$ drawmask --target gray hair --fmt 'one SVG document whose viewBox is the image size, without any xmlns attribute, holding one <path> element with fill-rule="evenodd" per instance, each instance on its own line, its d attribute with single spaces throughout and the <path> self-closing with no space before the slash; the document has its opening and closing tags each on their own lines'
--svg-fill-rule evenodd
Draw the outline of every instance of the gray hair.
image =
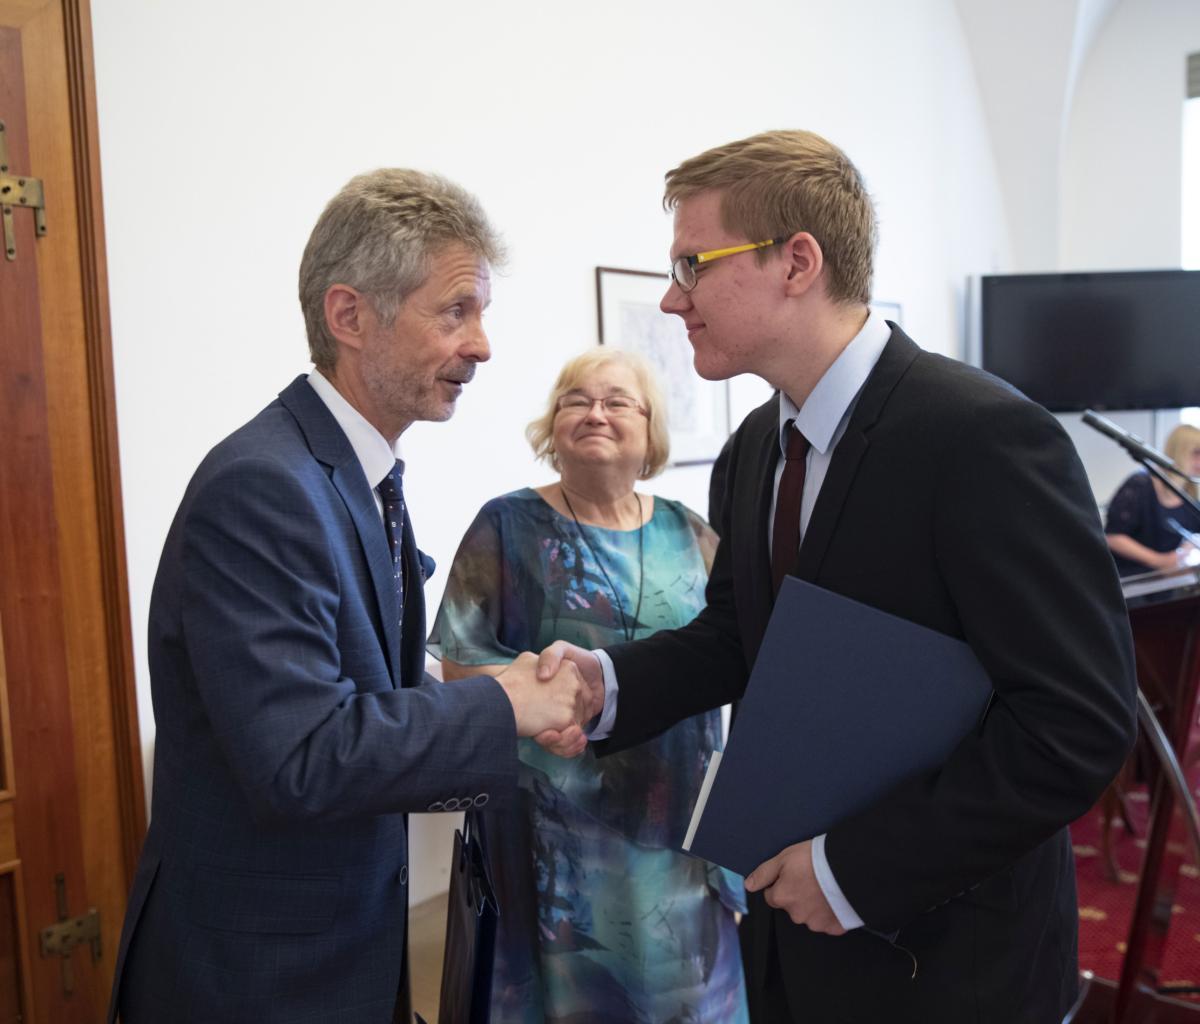
<svg viewBox="0 0 1200 1024">
<path fill-rule="evenodd" d="M 332 370 L 336 365 L 339 346 L 326 325 L 324 306 L 326 292 L 334 284 L 346 284 L 367 295 L 384 326 L 391 325 L 402 302 L 426 280 L 432 258 L 447 245 L 463 245 L 494 266 L 504 262 L 504 244 L 487 219 L 479 202 L 462 188 L 440 176 L 412 170 L 384 168 L 354 177 L 327 205 L 313 229 L 305 249 L 299 272 L 299 296 L 305 320 L 311 358 L 318 370 Z"/>
</svg>

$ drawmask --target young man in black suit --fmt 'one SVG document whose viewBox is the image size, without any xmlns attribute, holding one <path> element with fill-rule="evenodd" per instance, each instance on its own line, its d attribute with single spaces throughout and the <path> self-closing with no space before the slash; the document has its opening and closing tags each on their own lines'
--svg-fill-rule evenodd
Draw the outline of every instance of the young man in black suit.
<svg viewBox="0 0 1200 1024">
<path fill-rule="evenodd" d="M 741 696 L 784 573 L 969 642 L 991 679 L 996 693 L 987 717 L 938 770 L 911 779 L 825 835 L 784 849 L 750 874 L 753 1014 L 758 1022 L 1058 1024 L 1077 992 L 1077 910 L 1068 823 L 1088 809 L 1120 766 L 1135 736 L 1134 669 L 1124 603 L 1086 479 L 1072 445 L 1054 418 L 1001 381 L 955 361 L 927 353 L 869 309 L 875 213 L 858 171 L 837 147 L 806 131 L 765 133 L 703 153 L 667 174 L 666 204 L 674 210 L 673 279 L 660 305 L 685 320 L 700 376 L 714 380 L 754 372 L 780 391 L 744 421 L 732 441 L 716 525 L 722 539 L 708 588 L 708 607 L 690 626 L 594 654 L 559 643 L 542 653 L 543 671 L 568 656 L 606 697 L 605 711 L 591 735 L 601 753 L 629 747 L 681 718 Z M 575 729 L 542 737 L 553 748 L 571 754 L 584 742 Z M 806 677 L 802 652 L 796 664 L 797 685 L 821 685 Z"/>
</svg>

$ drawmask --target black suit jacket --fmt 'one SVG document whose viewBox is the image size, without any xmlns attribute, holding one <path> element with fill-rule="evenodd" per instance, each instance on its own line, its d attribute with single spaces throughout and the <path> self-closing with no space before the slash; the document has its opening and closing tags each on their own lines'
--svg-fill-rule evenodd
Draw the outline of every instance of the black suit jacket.
<svg viewBox="0 0 1200 1024">
<path fill-rule="evenodd" d="M 838 884 L 870 930 L 899 934 L 893 943 L 862 929 L 837 938 L 813 934 L 756 900 L 753 987 L 760 987 L 769 957 L 778 957 L 794 1015 L 806 1021 L 1059 1022 L 1075 994 L 1077 910 L 1067 824 L 1089 808 L 1122 763 L 1135 733 L 1133 656 L 1123 599 L 1083 468 L 1055 418 L 1002 382 L 961 363 L 923 352 L 896 327 L 836 448 L 799 552 L 795 576 L 970 643 L 992 680 L 997 695 L 982 727 L 963 741 L 940 770 L 910 780 L 828 834 L 825 850 Z M 610 650 L 620 684 L 617 722 L 605 750 L 638 743 L 678 719 L 740 697 L 773 607 L 766 528 L 778 448 L 778 403 L 774 398 L 749 415 L 732 440 L 718 530 L 722 538 L 708 588 L 708 606 L 690 626 Z"/>
</svg>

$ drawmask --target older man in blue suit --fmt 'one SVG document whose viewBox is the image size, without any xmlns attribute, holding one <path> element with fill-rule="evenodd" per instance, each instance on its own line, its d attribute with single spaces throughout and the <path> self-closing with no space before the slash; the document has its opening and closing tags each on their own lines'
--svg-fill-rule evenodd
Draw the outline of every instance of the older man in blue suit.
<svg viewBox="0 0 1200 1024">
<path fill-rule="evenodd" d="M 446 420 L 489 348 L 481 322 L 501 245 L 474 199 L 444 179 L 409 171 L 383 170 L 354 179 L 330 202 L 312 233 L 300 269 L 300 293 L 315 371 L 296 379 L 261 413 L 214 448 L 192 478 L 167 539 L 151 600 L 149 651 L 157 735 L 152 815 L 121 938 L 111 1015 L 131 1024 L 235 1021 L 382 1024 L 407 1017 L 405 963 L 407 891 L 406 812 L 503 804 L 514 793 L 517 739 L 592 716 L 577 674 L 539 683 L 529 655 L 496 678 L 481 677 L 445 685 L 423 685 L 425 618 L 422 585 L 433 564 L 416 546 L 404 501 L 396 440 L 414 420 Z"/>
</svg>

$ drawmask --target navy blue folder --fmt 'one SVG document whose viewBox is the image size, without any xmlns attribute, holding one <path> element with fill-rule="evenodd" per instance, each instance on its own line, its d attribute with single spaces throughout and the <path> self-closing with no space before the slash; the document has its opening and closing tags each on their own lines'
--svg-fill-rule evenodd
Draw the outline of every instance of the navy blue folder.
<svg viewBox="0 0 1200 1024">
<path fill-rule="evenodd" d="M 838 822 L 870 805 L 905 779 L 940 767 L 965 736 L 981 722 L 993 690 L 989 678 L 966 643 L 788 576 L 777 600 L 724 754 L 713 759 L 683 848 L 744 875 L 788 846 L 826 832 Z"/>
</svg>

